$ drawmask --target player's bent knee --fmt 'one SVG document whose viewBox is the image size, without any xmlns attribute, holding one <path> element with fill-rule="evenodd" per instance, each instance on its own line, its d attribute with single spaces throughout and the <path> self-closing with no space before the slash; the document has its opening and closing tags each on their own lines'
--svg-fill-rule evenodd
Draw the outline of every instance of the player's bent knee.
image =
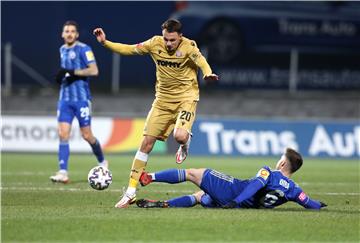
<svg viewBox="0 0 360 243">
<path fill-rule="evenodd" d="M 183 130 L 178 130 L 180 131 L 177 131 L 174 135 L 175 140 L 179 143 L 184 144 L 187 142 L 188 138 L 189 135 L 187 131 Z"/>
<path fill-rule="evenodd" d="M 60 140 L 64 141 L 68 141 L 70 136 L 70 133 L 69 132 L 61 131 L 61 129 L 58 133 Z"/>
<path fill-rule="evenodd" d="M 204 191 L 199 191 L 195 193 L 193 193 L 193 195 L 196 199 L 197 204 L 198 203 L 201 203 L 201 199 L 204 194 Z"/>
<path fill-rule="evenodd" d="M 189 168 L 191 169 L 186 169 L 186 180 L 193 182 L 197 184 L 199 184 L 201 179 L 202 173 L 202 169 L 201 169 Z"/>
<path fill-rule="evenodd" d="M 92 134 L 90 133 L 82 133 L 82 135 L 83 139 L 89 142 L 92 142 L 94 139 Z"/>
</svg>

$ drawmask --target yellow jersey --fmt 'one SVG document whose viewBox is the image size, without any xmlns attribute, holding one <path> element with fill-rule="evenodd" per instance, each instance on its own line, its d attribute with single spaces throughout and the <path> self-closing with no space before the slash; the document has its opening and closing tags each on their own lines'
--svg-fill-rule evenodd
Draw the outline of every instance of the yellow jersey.
<svg viewBox="0 0 360 243">
<path fill-rule="evenodd" d="M 155 95 L 157 99 L 169 102 L 176 102 L 188 100 L 199 100 L 199 91 L 197 77 L 198 68 L 200 68 L 204 76 L 212 73 L 212 70 L 198 48 L 195 42 L 183 36 L 180 43 L 175 51 L 169 52 L 167 50 L 162 36 L 155 36 L 150 39 L 141 43 L 134 45 L 129 45 L 118 43 L 114 43 L 110 41 L 105 41 L 104 46 L 109 49 L 117 53 L 124 55 L 142 55 L 149 54 L 155 63 L 156 67 L 156 87 L 155 85 L 156 94 Z"/>
</svg>

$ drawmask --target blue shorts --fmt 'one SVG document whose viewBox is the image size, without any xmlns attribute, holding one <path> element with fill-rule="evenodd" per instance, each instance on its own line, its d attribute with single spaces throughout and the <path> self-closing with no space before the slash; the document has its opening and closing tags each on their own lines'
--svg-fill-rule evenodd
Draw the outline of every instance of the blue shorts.
<svg viewBox="0 0 360 243">
<path fill-rule="evenodd" d="M 206 193 L 201 199 L 201 204 L 206 207 L 219 207 L 226 204 L 237 197 L 243 190 L 247 186 L 248 182 L 247 180 L 242 181 L 233 177 L 211 169 L 206 169 L 203 175 L 202 181 L 199 187 Z"/>
<path fill-rule="evenodd" d="M 79 123 L 80 127 L 84 127 L 92 125 L 91 124 L 91 103 L 88 99 L 88 101 L 76 101 L 78 102 L 70 101 L 59 101 L 58 104 L 57 112 L 58 122 L 65 122 L 71 124 L 73 120 L 73 119 L 76 115 L 76 117 Z"/>
</svg>

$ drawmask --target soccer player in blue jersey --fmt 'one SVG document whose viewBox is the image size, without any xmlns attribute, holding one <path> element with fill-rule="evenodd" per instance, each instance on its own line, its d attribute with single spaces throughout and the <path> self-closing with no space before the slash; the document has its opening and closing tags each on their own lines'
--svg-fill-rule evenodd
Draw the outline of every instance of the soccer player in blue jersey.
<svg viewBox="0 0 360 243">
<path fill-rule="evenodd" d="M 303 162 L 301 155 L 293 149 L 287 148 L 281 158 L 276 165 L 276 170 L 272 170 L 267 166 L 262 167 L 254 178 L 245 180 L 241 180 L 211 169 L 171 169 L 154 173 L 143 173 L 140 178 L 140 183 L 144 186 L 152 182 L 179 183 L 186 181 L 191 181 L 202 190 L 190 195 L 183 196 L 165 201 L 157 201 L 145 199 L 139 199 L 136 203 L 139 207 L 146 208 L 191 207 L 200 203 L 203 207 L 220 208 L 273 208 L 289 201 L 295 202 L 308 209 L 320 209 L 327 206 L 325 203 L 311 199 L 303 191 L 295 182 L 290 179 L 291 175 L 301 167 Z"/>
<path fill-rule="evenodd" d="M 70 151 L 69 146 L 69 138 L 71 129 L 71 125 L 74 117 L 78 120 L 82 136 L 90 145 L 99 165 L 107 167 L 108 163 L 104 158 L 103 152 L 100 143 L 93 134 L 91 128 L 91 95 L 89 87 L 89 76 L 98 76 L 98 69 L 93 52 L 89 46 L 83 43 L 78 41 L 79 34 L 78 29 L 78 24 L 74 21 L 67 21 L 63 26 L 62 37 L 65 43 L 60 48 L 60 55 L 61 67 L 56 76 L 56 81 L 60 86 L 60 93 L 57 110 L 58 130 L 60 141 L 58 153 L 59 170 L 55 175 L 50 177 L 52 182 L 69 183 L 68 170 L 68 163 Z"/>
</svg>

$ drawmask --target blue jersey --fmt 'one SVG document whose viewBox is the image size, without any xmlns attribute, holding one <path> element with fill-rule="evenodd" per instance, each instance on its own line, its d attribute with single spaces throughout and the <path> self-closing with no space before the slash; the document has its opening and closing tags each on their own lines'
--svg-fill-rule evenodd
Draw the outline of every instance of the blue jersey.
<svg viewBox="0 0 360 243">
<path fill-rule="evenodd" d="M 201 200 L 201 204 L 206 207 L 220 207 L 225 205 L 231 201 L 236 201 L 239 208 L 272 208 L 293 200 L 306 208 L 310 199 L 297 184 L 287 177 L 283 175 L 280 171 L 274 171 L 265 165 L 259 171 L 255 177 L 249 180 L 240 180 L 217 171 L 208 169 L 205 172 L 200 187 L 205 193 Z"/>
<path fill-rule="evenodd" d="M 90 47 L 85 44 L 80 42 L 76 42 L 74 46 L 68 47 L 65 45 L 61 46 L 60 49 L 61 67 L 66 69 L 70 69 L 74 70 L 87 68 L 90 63 L 96 63 L 94 55 Z M 73 102 L 91 100 L 91 95 L 89 87 L 89 77 L 81 77 L 73 82 L 67 82 L 66 77 L 65 77 L 62 82 L 60 90 L 59 100 L 62 101 L 75 101 Z"/>
<path fill-rule="evenodd" d="M 280 205 L 285 203 L 289 201 L 293 201 L 298 203 L 302 205 L 306 204 L 309 199 L 300 187 L 292 180 L 285 176 L 279 171 L 273 170 L 266 166 L 261 168 L 257 174 L 252 180 L 256 180 L 260 181 L 263 186 L 260 190 L 255 193 L 255 195 L 248 199 L 243 201 L 240 206 L 242 207 L 259 208 L 272 208 Z"/>
</svg>

